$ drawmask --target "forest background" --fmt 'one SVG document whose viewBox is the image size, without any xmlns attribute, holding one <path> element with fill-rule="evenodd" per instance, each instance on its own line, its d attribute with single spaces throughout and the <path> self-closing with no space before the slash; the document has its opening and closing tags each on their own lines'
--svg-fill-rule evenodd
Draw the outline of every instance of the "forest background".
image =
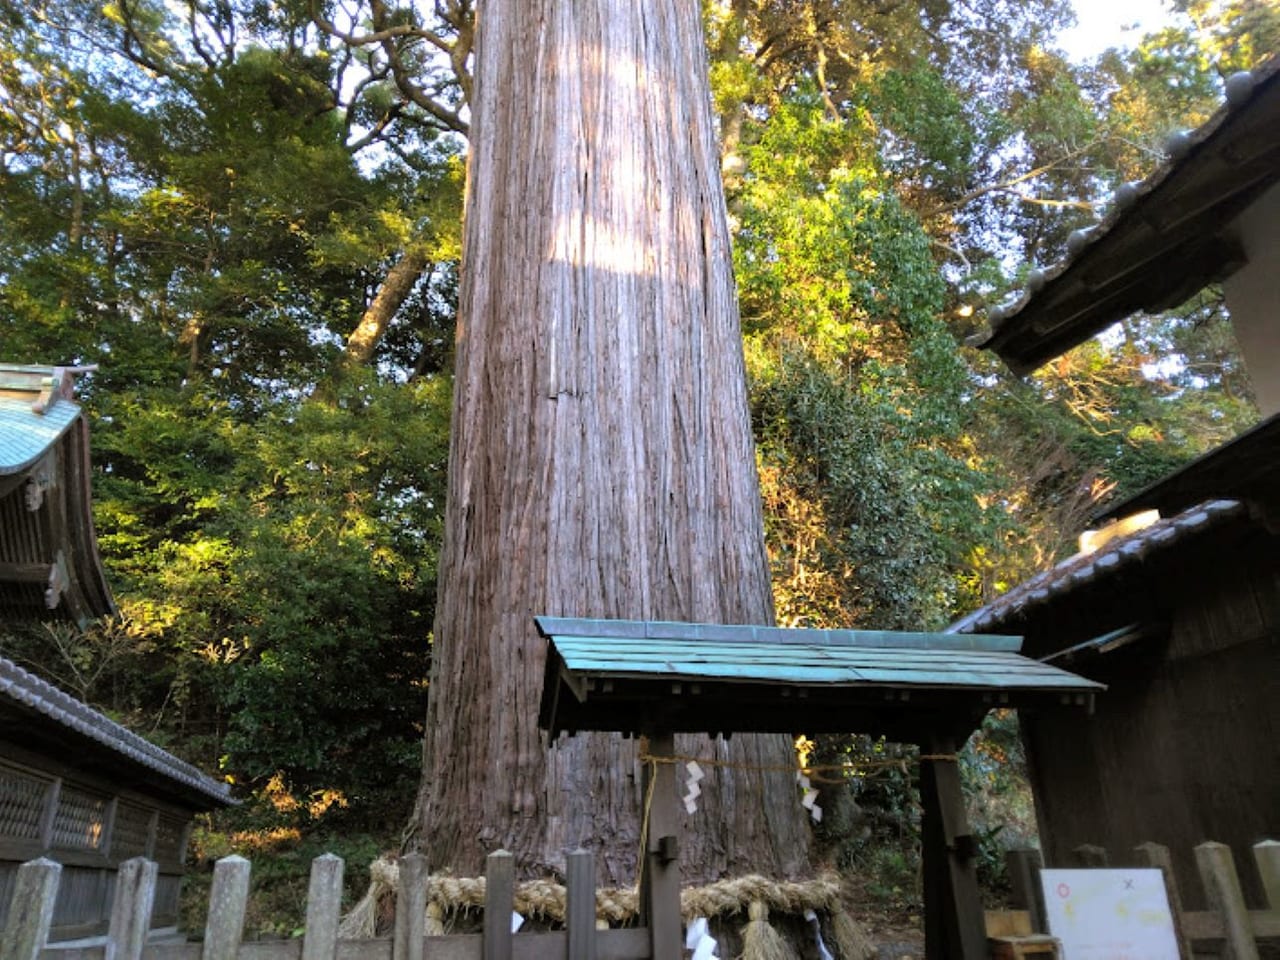
<svg viewBox="0 0 1280 960">
<path fill-rule="evenodd" d="M 121 614 L 82 633 L 56 624 L 0 632 L 1 651 L 182 756 L 229 779 L 248 803 L 202 830 L 196 854 L 269 851 L 282 875 L 326 847 L 366 862 L 409 822 L 418 779 L 444 491 L 473 15 L 472 0 L 401 6 L 387 1 L 220 0 L 0 3 L 0 361 L 100 365 L 79 387 L 92 424 L 95 524 Z M 1163 315 L 1135 318 L 1021 381 L 964 342 L 1034 267 L 1061 259 L 1069 233 L 1098 221 L 1117 187 L 1154 169 L 1168 133 L 1200 124 L 1219 106 L 1223 79 L 1280 49 L 1280 8 L 1264 0 L 1176 0 L 1174 25 L 1087 63 L 1072 62 L 1055 44 L 1071 13 L 1062 0 L 810 0 L 721 0 L 704 4 L 776 604 L 781 625 L 933 630 L 1070 553 L 1091 512 L 1241 431 L 1258 415 L 1216 291 Z M 917 816 L 907 781 L 891 775 L 826 788 L 820 840 L 833 864 L 862 866 L 884 896 L 912 903 Z M 990 853 L 1033 830 L 1012 717 L 997 717 L 970 749 L 966 775 Z M 818 743 L 824 756 L 857 757 L 897 749 L 856 737 Z"/>
</svg>

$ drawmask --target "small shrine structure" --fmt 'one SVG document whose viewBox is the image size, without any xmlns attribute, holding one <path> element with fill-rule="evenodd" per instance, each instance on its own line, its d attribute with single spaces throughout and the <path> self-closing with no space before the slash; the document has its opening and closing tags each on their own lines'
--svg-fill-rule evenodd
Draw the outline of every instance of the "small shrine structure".
<svg viewBox="0 0 1280 960">
<path fill-rule="evenodd" d="M 89 434 L 87 422 L 74 396 L 75 368 L 0 364 L 0 625 L 9 620 L 71 621 L 80 625 L 115 612 L 115 605 L 104 575 L 91 516 Z"/>
<path fill-rule="evenodd" d="M 176 928 L 187 844 L 194 814 L 232 805 L 229 787 L 165 751 L 6 658 L 0 657 L 0 929 L 5 924 L 20 864 L 42 856 L 62 864 L 60 892 L 53 910 L 51 940 L 62 941 L 95 937 L 107 931 L 117 868 L 127 859 L 143 855 L 159 863 L 152 929 Z M 117 610 L 100 559 L 92 518 L 88 424 L 74 396 L 75 368 L 0 364 L 0 630 L 15 624 L 60 623 L 80 628 Z"/>
<path fill-rule="evenodd" d="M 640 883 L 643 924 L 651 930 L 653 960 L 677 960 L 681 955 L 678 849 L 682 815 L 676 788 L 674 735 L 678 733 L 869 733 L 920 746 L 926 953 L 931 957 L 986 960 L 988 948 L 975 871 L 976 840 L 968 828 L 955 754 L 991 708 L 1090 710 L 1103 685 L 1021 656 L 1018 637 L 779 628 L 688 623 L 537 617 L 537 626 L 549 644 L 539 722 L 552 738 L 581 731 L 612 731 L 648 737 L 646 836 Z"/>
</svg>

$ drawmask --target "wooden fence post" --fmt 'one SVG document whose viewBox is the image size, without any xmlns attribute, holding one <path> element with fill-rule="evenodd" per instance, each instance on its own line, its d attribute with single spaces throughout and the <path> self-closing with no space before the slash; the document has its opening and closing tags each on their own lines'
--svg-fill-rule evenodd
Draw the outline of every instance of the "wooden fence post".
<svg viewBox="0 0 1280 960">
<path fill-rule="evenodd" d="M 567 856 L 566 895 L 566 924 L 568 932 L 568 960 L 596 960 L 596 904 L 594 856 L 589 852 L 578 848 Z"/>
<path fill-rule="evenodd" d="M 1230 848 L 1226 845 L 1214 842 L 1206 842 L 1195 847 L 1195 857 L 1210 908 L 1221 915 L 1226 939 L 1226 949 L 1222 956 L 1228 960 L 1259 960 L 1258 951 Z"/>
<path fill-rule="evenodd" d="M 514 908 L 514 859 L 512 853 L 499 849 L 486 857 L 486 871 L 485 910 L 483 926 L 483 960 L 511 960 L 513 935 L 512 928 L 512 916 Z"/>
<path fill-rule="evenodd" d="M 302 960 L 335 960 L 337 948 L 337 934 L 340 916 L 344 867 L 343 859 L 331 853 L 326 853 L 312 860 L 308 892 Z"/>
<path fill-rule="evenodd" d="M 1043 896 L 1040 880 L 1040 872 L 1043 868 L 1043 858 L 1040 850 L 1032 848 L 1009 849 L 1006 854 L 1006 869 L 1010 879 L 1013 901 L 1016 905 L 1028 911 L 1032 931 L 1036 933 L 1044 933 L 1047 928 Z"/>
<path fill-rule="evenodd" d="M 149 930 L 157 883 L 158 867 L 156 863 L 143 857 L 135 857 L 121 864 L 117 873 L 116 886 L 107 936 L 105 960 L 140 960 Z"/>
<path fill-rule="evenodd" d="M 426 857 L 418 852 L 402 856 L 399 861 L 399 885 L 397 893 L 395 926 L 393 946 L 393 960 L 422 960 L 424 949 L 428 871 Z"/>
<path fill-rule="evenodd" d="M 1266 840 L 1256 844 L 1252 849 L 1269 908 L 1274 911 L 1280 911 L 1280 842 L 1273 840 Z"/>
<path fill-rule="evenodd" d="M 6 925 L 0 943 L 0 960 L 37 960 L 46 942 L 52 919 L 61 869 L 61 865 L 43 857 L 23 864 L 18 870 Z"/>
<path fill-rule="evenodd" d="M 1105 848 L 1090 844 L 1083 844 L 1076 847 L 1071 851 L 1077 866 L 1083 868 L 1106 868 L 1109 864 L 1108 854 Z"/>
<path fill-rule="evenodd" d="M 202 960 L 235 960 L 242 940 L 248 897 L 251 867 L 249 861 L 237 855 L 230 855 L 217 861 L 214 872 L 202 956 Z"/>
<path fill-rule="evenodd" d="M 1193 960 L 1192 946 L 1184 931 L 1183 909 L 1181 895 L 1173 869 L 1171 855 L 1167 846 L 1149 842 L 1134 847 L 1135 856 L 1139 864 L 1162 871 L 1166 892 L 1174 927 L 1174 931 L 1180 957 L 1184 960 Z"/>
</svg>

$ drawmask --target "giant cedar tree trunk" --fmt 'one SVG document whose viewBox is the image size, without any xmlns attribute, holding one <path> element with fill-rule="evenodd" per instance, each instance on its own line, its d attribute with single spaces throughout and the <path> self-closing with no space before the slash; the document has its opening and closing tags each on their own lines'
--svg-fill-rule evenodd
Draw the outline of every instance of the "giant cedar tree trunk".
<svg viewBox="0 0 1280 960">
<path fill-rule="evenodd" d="M 448 499 L 418 826 L 432 868 L 475 875 L 486 851 L 512 849 L 524 875 L 562 868 L 564 853 L 580 845 L 595 850 L 603 882 L 631 882 L 636 866 L 641 798 L 635 743 L 610 735 L 579 735 L 548 750 L 536 723 L 545 651 L 532 622 L 533 614 L 765 623 L 773 616 L 726 221 L 711 117 L 699 3 L 679 0 L 485 0 L 479 13 Z M 749 871 L 792 875 L 805 869 L 808 843 L 793 777 L 783 773 L 719 768 L 710 773 L 700 807 L 680 841 L 684 875 L 690 882 Z M 690 737 L 679 748 L 755 766 L 794 762 L 787 738 L 741 736 L 726 742 Z"/>
</svg>

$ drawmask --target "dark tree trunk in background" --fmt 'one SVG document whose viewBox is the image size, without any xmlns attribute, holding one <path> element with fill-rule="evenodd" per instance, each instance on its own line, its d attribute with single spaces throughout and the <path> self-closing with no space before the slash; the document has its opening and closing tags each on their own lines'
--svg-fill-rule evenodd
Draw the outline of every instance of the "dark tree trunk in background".
<svg viewBox="0 0 1280 960">
<path fill-rule="evenodd" d="M 375 297 L 363 314 L 360 322 L 347 340 L 344 350 L 344 361 L 353 364 L 368 364 L 373 358 L 379 344 L 396 313 L 408 298 L 429 264 L 426 253 L 409 247 L 389 270 Z"/>
<path fill-rule="evenodd" d="M 499 847 L 513 851 L 525 876 L 563 868 L 565 853 L 580 845 L 595 850 L 604 882 L 634 880 L 642 798 L 635 743 L 610 735 L 579 735 L 549 750 L 535 723 L 545 661 L 533 614 L 771 624 L 773 614 L 729 244 L 710 106 L 699 4 L 680 0 L 488 0 L 479 12 L 449 484 L 417 840 L 435 869 L 476 876 L 484 854 Z M 751 769 L 710 770 L 699 809 L 680 842 L 685 879 L 693 882 L 753 871 L 780 876 L 804 872 L 809 835 L 792 775 Z M 739 736 L 726 743 L 688 737 L 677 749 L 753 767 L 794 763 L 789 738 Z"/>
</svg>

